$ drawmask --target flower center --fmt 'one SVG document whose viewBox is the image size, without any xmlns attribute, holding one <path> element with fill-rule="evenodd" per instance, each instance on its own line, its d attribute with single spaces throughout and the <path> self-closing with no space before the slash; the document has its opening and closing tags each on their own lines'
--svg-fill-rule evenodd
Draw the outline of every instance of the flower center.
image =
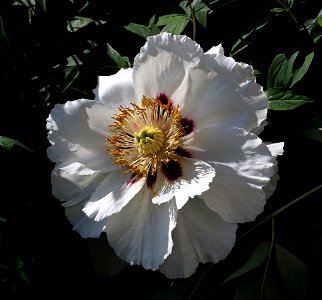
<svg viewBox="0 0 322 300">
<path fill-rule="evenodd" d="M 129 107 L 120 107 L 119 112 L 112 117 L 116 121 L 110 126 L 111 130 L 114 134 L 107 138 L 107 153 L 114 159 L 114 163 L 125 168 L 125 173 L 131 173 L 134 179 L 139 179 L 146 177 L 148 182 L 152 178 L 156 178 L 158 170 L 164 170 L 166 166 L 177 160 L 183 143 L 182 139 L 186 134 L 186 129 L 183 123 L 181 122 L 183 118 L 178 108 L 173 106 L 170 101 L 162 101 L 157 98 L 149 98 L 143 97 L 140 106 L 134 103 Z"/>
<path fill-rule="evenodd" d="M 139 131 L 139 133 L 135 132 L 134 135 L 135 139 L 134 142 L 136 146 L 138 151 L 140 155 L 146 156 L 151 154 L 158 153 L 161 149 L 164 143 L 164 135 L 163 131 L 156 127 L 149 125 Z"/>
</svg>

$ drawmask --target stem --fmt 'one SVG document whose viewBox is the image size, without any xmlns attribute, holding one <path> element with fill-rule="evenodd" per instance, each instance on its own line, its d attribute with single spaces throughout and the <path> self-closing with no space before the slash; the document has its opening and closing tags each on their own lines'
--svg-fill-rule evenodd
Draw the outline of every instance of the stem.
<svg viewBox="0 0 322 300">
<path fill-rule="evenodd" d="M 191 16 L 192 18 L 193 32 L 192 38 L 195 42 L 196 40 L 196 21 L 195 12 L 192 6 L 191 0 L 188 0 L 189 8 L 190 6 Z"/>
<path fill-rule="evenodd" d="M 307 197 L 315 192 L 316 192 L 321 189 L 322 189 L 322 185 L 319 185 L 301 196 L 295 199 L 279 209 L 275 211 L 258 223 L 256 224 L 239 238 L 237 241 L 238 242 L 239 241 L 252 231 L 258 227 L 265 223 L 269 220 L 275 217 L 281 213 L 288 208 Z"/>
<path fill-rule="evenodd" d="M 249 46 L 247 43 L 246 45 L 245 45 L 231 54 L 229 55 L 232 57 L 243 50 Z"/>
<path fill-rule="evenodd" d="M 287 12 L 293 20 L 295 24 L 303 28 L 308 34 L 309 36 L 309 31 L 308 33 L 307 29 L 303 23 L 298 22 L 298 21 L 291 11 L 289 6 L 288 8 L 281 0 L 277 0 L 277 1 Z"/>
</svg>

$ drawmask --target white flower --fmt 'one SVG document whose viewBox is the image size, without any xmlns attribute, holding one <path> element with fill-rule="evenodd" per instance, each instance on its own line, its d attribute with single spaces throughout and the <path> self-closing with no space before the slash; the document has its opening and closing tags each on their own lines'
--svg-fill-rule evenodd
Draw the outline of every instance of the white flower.
<svg viewBox="0 0 322 300">
<path fill-rule="evenodd" d="M 187 277 L 193 274 L 199 263 L 216 262 L 225 258 L 234 246 L 237 223 L 252 221 L 262 212 L 268 196 L 274 191 L 277 179 L 277 156 L 283 153 L 283 143 L 265 145 L 257 135 L 264 127 L 267 111 L 267 98 L 252 74 L 252 67 L 225 56 L 220 45 L 204 53 L 198 44 L 187 37 L 162 33 L 150 37 L 135 58 L 133 69 L 122 69 L 114 75 L 99 77 L 95 100 L 82 99 L 55 105 L 47 121 L 48 137 L 52 145 L 48 149 L 48 156 L 56 164 L 52 174 L 53 194 L 60 200 L 73 227 L 83 237 L 99 237 L 102 232 L 106 233 L 108 241 L 119 257 L 131 264 L 138 264 L 147 269 L 159 270 L 171 278 Z"/>
</svg>

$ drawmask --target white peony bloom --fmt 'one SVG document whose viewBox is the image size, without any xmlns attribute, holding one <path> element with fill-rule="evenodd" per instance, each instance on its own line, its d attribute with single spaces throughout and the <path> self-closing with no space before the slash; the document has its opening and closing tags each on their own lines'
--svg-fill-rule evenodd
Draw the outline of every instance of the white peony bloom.
<svg viewBox="0 0 322 300">
<path fill-rule="evenodd" d="M 188 37 L 163 33 L 150 37 L 135 58 L 133 68 L 122 69 L 114 75 L 100 77 L 95 93 L 95 100 L 82 99 L 56 105 L 47 120 L 48 137 L 51 145 L 48 149 L 48 157 L 56 163 L 51 179 L 54 196 L 60 200 L 73 227 L 83 237 L 99 237 L 102 232 L 106 233 L 108 241 L 120 258 L 131 264 L 141 265 L 147 269 L 158 269 L 170 278 L 187 277 L 194 273 L 199 263 L 216 262 L 225 258 L 230 252 L 235 242 L 237 223 L 252 221 L 262 212 L 268 196 L 274 191 L 277 179 L 277 156 L 283 153 L 283 143 L 266 145 L 256 134 L 264 128 L 268 104 L 267 98 L 261 86 L 256 83 L 252 67 L 225 56 L 221 44 L 204 53 L 200 46 Z"/>
</svg>

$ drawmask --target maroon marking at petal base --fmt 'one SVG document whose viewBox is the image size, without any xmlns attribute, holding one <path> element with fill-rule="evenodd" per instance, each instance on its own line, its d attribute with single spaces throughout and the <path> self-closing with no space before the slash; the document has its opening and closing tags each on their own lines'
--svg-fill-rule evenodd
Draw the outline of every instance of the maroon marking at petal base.
<svg viewBox="0 0 322 300">
<path fill-rule="evenodd" d="M 179 156 L 184 157 L 191 158 L 193 157 L 191 153 L 180 147 L 178 147 L 175 151 L 175 153 Z"/>
<path fill-rule="evenodd" d="M 186 135 L 190 134 L 194 130 L 195 126 L 194 121 L 190 119 L 186 118 L 182 118 L 180 121 L 180 125 L 184 128 L 185 134 Z"/>
<path fill-rule="evenodd" d="M 138 181 L 134 176 L 133 174 L 132 176 L 127 182 L 128 185 L 134 184 Z"/>
<path fill-rule="evenodd" d="M 167 105 L 170 101 L 170 100 L 164 93 L 160 93 L 157 97 L 157 98 L 162 104 Z"/>
<path fill-rule="evenodd" d="M 177 161 L 172 160 L 167 163 L 168 164 L 163 163 L 161 169 L 163 173 L 167 178 L 169 181 L 173 181 L 177 179 L 183 175 L 181 164 Z"/>
</svg>

